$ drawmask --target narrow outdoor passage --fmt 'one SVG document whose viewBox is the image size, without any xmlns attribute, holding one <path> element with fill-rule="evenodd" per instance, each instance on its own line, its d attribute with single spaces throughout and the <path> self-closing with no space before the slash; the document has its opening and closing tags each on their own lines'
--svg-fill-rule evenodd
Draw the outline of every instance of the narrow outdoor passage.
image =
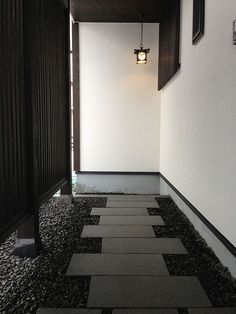
<svg viewBox="0 0 236 314">
<path fill-rule="evenodd" d="M 92 253 L 90 247 L 88 252 L 78 253 L 73 254 L 66 274 L 68 278 L 81 278 L 85 276 L 91 278 L 90 283 L 87 302 L 87 309 L 40 309 L 37 314 L 66 313 L 87 313 L 96 314 L 103 313 L 124 314 L 129 313 L 144 314 L 175 314 L 179 313 L 200 314 L 231 314 L 236 313 L 236 308 L 223 308 L 226 302 L 224 298 L 224 285 L 218 275 L 218 281 L 213 282 L 211 277 L 212 267 L 219 267 L 217 259 L 195 231 L 184 215 L 180 213 L 177 207 L 169 197 L 163 197 L 152 195 L 112 195 L 107 198 L 106 207 L 92 207 L 90 214 L 91 218 L 100 217 L 98 223 L 84 225 L 81 235 L 81 239 L 101 240 L 100 252 Z M 227 297 L 233 301 L 233 295 Z M 219 310 L 213 307 L 222 306 Z M 209 272 L 203 276 L 204 271 Z"/>
</svg>

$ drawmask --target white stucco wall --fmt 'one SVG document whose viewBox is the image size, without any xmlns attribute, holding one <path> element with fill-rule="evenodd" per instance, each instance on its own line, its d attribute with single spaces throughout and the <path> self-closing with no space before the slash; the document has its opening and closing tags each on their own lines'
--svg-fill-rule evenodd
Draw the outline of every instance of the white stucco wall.
<svg viewBox="0 0 236 314">
<path fill-rule="evenodd" d="M 236 16 L 236 0 L 206 0 L 206 16 L 205 35 L 196 46 L 192 46 L 191 40 L 192 32 L 192 8 L 193 2 L 189 0 L 182 0 L 181 50 L 181 70 L 163 90 L 161 96 L 161 144 L 160 171 L 229 241 L 236 246 L 236 108 L 236 46 L 232 46 L 232 23 Z"/>
<path fill-rule="evenodd" d="M 148 65 L 136 65 L 136 57 L 133 53 L 134 48 L 138 48 L 140 40 L 140 24 L 80 23 L 80 71 L 81 91 L 81 171 L 132 171 L 151 172 L 159 170 L 160 109 L 160 94 L 157 90 L 158 30 L 158 24 L 144 24 L 144 42 L 145 48 L 152 48 L 148 57 Z"/>
</svg>

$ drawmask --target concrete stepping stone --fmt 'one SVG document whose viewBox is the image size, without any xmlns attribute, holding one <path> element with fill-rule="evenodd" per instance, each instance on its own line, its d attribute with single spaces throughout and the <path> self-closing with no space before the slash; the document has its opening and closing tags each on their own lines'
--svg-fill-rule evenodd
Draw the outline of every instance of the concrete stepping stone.
<svg viewBox="0 0 236 314">
<path fill-rule="evenodd" d="M 128 238 L 155 238 L 155 234 L 152 227 L 150 226 L 117 226 L 111 225 L 113 226 L 101 225 L 85 225 L 82 232 L 81 236 L 82 238 L 89 237 L 98 237 L 107 238 L 105 237 L 114 238 L 119 238 L 123 237 Z"/>
<path fill-rule="evenodd" d="M 101 216 L 100 218 L 99 225 L 134 225 L 139 226 L 146 225 L 150 226 L 155 225 L 166 225 L 160 216 L 156 216 L 152 215 L 154 216 Z"/>
<path fill-rule="evenodd" d="M 192 309 L 188 309 L 188 313 L 191 314 L 236 314 L 236 307 L 232 308 L 214 308 L 208 309 L 204 308 Z"/>
<path fill-rule="evenodd" d="M 117 309 L 113 310 L 112 314 L 178 314 L 178 311 L 174 309 Z"/>
<path fill-rule="evenodd" d="M 147 254 L 145 253 L 154 254 L 186 254 L 188 253 L 180 239 L 174 238 L 137 238 L 139 239 L 133 238 L 104 238 L 102 241 L 102 253 L 136 253 Z"/>
<path fill-rule="evenodd" d="M 145 202 L 141 201 L 137 202 L 138 201 L 129 201 L 131 202 L 125 201 L 108 201 L 106 205 L 106 207 L 123 207 L 139 208 L 137 207 L 146 208 L 159 208 L 159 206 L 157 202 L 155 200 L 154 202 L 146 201 Z"/>
<path fill-rule="evenodd" d="M 115 275 L 124 275 L 135 276 L 142 275 L 149 276 L 153 275 L 160 276 L 168 276 L 169 274 L 162 255 L 152 254 L 74 254 L 71 259 L 67 273 L 67 276 L 77 276 L 108 275 L 106 276 Z"/>
<path fill-rule="evenodd" d="M 40 308 L 42 309 L 38 309 L 37 314 L 102 314 L 102 310 L 88 309 L 77 309 L 59 308 Z"/>
<path fill-rule="evenodd" d="M 149 216 L 149 214 L 146 208 L 92 208 L 91 215 L 108 216 Z"/>
<path fill-rule="evenodd" d="M 140 201 L 155 201 L 155 195 L 110 195 L 112 196 L 108 196 L 108 201 Z"/>
<path fill-rule="evenodd" d="M 211 304 L 207 296 L 196 277 L 176 277 L 168 276 L 164 277 L 136 276 L 92 276 L 91 281 L 88 302 L 88 307 L 115 308 L 153 308 L 157 307 L 164 308 L 191 307 L 211 307 Z"/>
</svg>

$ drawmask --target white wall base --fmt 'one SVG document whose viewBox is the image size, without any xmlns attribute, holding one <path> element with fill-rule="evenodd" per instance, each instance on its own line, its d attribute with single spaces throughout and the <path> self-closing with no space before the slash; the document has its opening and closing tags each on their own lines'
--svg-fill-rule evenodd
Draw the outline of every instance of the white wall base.
<svg viewBox="0 0 236 314">
<path fill-rule="evenodd" d="M 205 240 L 209 247 L 211 247 L 214 252 L 224 266 L 228 267 L 229 270 L 234 278 L 236 278 L 236 257 L 230 253 L 226 247 L 222 243 L 208 228 L 196 215 L 186 204 L 176 193 L 161 177 L 160 180 L 160 195 L 170 195 L 173 200 L 179 208 L 187 217 L 193 225 L 194 227 L 200 234 Z"/>
<path fill-rule="evenodd" d="M 160 178 L 158 174 L 77 174 L 77 182 L 78 184 L 77 193 L 113 193 L 136 194 L 159 194 L 160 190 L 159 182 Z"/>
</svg>

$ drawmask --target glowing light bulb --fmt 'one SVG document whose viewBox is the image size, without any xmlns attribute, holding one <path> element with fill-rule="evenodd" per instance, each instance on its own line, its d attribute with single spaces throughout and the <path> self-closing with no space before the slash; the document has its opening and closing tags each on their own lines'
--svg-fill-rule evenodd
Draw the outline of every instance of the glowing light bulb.
<svg viewBox="0 0 236 314">
<path fill-rule="evenodd" d="M 138 60 L 141 61 L 145 61 L 146 57 L 146 53 L 142 51 L 141 50 L 138 54 Z"/>
</svg>

